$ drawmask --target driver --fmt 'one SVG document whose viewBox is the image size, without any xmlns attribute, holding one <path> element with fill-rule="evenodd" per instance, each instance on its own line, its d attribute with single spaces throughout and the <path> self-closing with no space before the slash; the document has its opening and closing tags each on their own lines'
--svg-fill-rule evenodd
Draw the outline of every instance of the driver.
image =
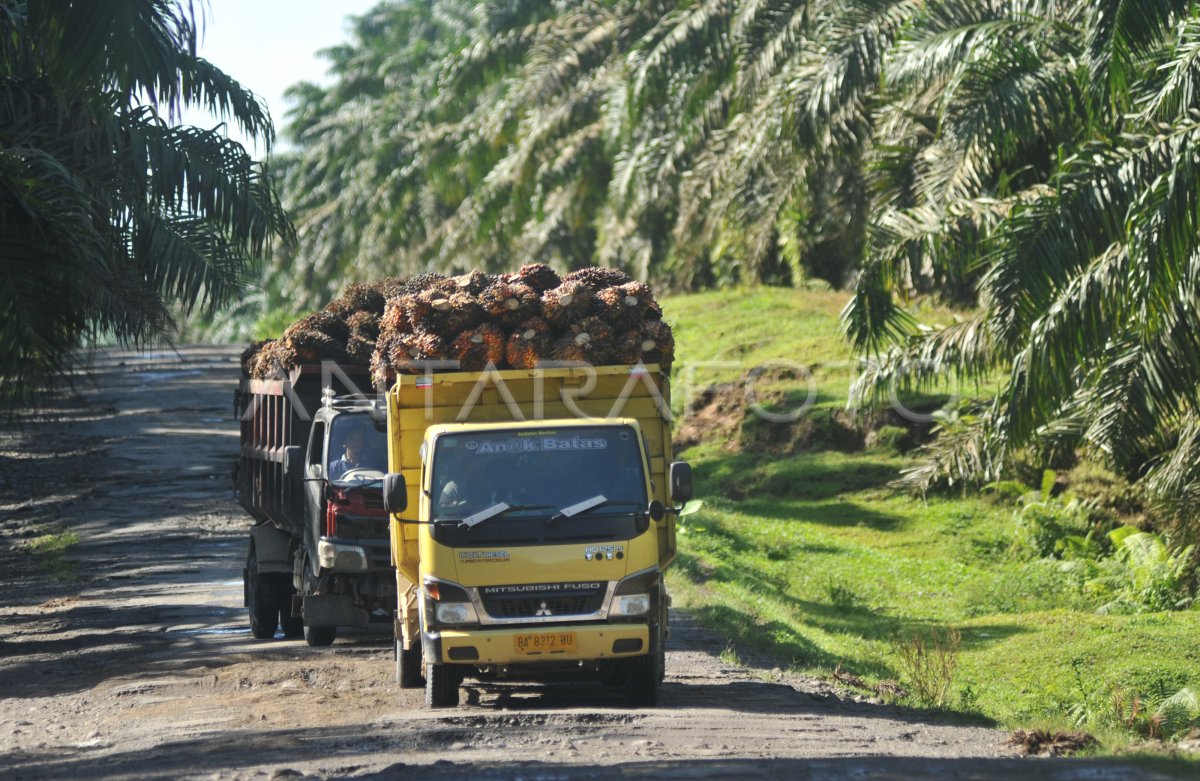
<svg viewBox="0 0 1200 781">
<path fill-rule="evenodd" d="M 481 464 L 464 465 L 461 474 L 445 483 L 438 497 L 438 513 L 460 512 L 467 514 L 484 508 L 490 504 L 494 504 L 494 492 L 487 487 L 492 482 L 486 478 L 486 468 Z"/>
<path fill-rule="evenodd" d="M 350 471 L 361 467 L 365 449 L 365 432 L 360 428 L 354 428 L 347 434 L 343 444 L 343 456 L 329 464 L 329 479 L 337 480 Z"/>
</svg>

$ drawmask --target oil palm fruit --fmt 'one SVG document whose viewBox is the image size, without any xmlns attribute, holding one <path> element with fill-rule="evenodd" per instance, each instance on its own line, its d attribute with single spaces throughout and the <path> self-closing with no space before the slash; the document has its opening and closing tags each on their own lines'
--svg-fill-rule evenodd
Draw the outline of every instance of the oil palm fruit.
<svg viewBox="0 0 1200 781">
<path fill-rule="evenodd" d="M 617 268 L 609 267 L 593 266 L 570 272 L 562 277 L 563 282 L 576 281 L 585 285 L 595 293 L 606 288 L 625 284 L 634 280 L 626 273 Z"/>
<path fill-rule="evenodd" d="M 462 371 L 481 371 L 490 364 L 500 368 L 505 363 L 506 339 L 502 330 L 493 323 L 485 323 L 475 328 L 461 333 L 453 342 L 452 356 L 458 360 Z"/>
<path fill-rule="evenodd" d="M 545 292 L 542 297 L 542 305 L 544 316 L 550 323 L 561 329 L 584 318 L 591 312 L 595 300 L 593 291 L 580 281 L 565 281 L 558 286 Z"/>
</svg>

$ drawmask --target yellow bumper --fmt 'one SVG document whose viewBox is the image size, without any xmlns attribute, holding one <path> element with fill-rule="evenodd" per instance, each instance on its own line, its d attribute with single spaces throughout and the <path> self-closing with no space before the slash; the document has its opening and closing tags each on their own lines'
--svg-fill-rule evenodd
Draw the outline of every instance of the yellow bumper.
<svg viewBox="0 0 1200 781">
<path fill-rule="evenodd" d="M 646 655 L 649 651 L 649 627 L 643 624 L 594 625 L 570 625 L 462 631 L 445 630 L 440 633 L 441 657 L 443 662 L 461 664 L 506 664 L 572 661 L 592 661 Z M 574 648 L 570 650 L 533 650 L 529 641 L 518 643 L 530 635 L 559 634 L 570 633 L 574 635 Z M 472 660 L 469 649 L 474 649 L 478 657 Z M 523 651 L 517 649 L 519 645 L 530 649 Z"/>
</svg>

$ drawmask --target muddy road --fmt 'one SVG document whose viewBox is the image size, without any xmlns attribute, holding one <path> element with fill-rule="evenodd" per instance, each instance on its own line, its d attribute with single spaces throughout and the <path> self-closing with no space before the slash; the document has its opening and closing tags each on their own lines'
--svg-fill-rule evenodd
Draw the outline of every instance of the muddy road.
<svg viewBox="0 0 1200 781">
<path fill-rule="evenodd" d="M 0 562 L 5 592 L 0 604 L 0 778 L 175 778 L 410 777 L 438 779 L 743 778 L 848 779 L 1128 779 L 1152 777 L 1116 763 L 1016 758 L 999 731 L 945 722 L 927 714 L 846 700 L 824 684 L 761 668 L 730 667 L 718 658 L 727 640 L 708 634 L 676 613 L 661 708 L 628 710 L 620 693 L 597 686 L 467 685 L 462 708 L 433 712 L 421 708 L 422 693 L 395 687 L 390 635 L 342 634 L 332 648 L 314 649 L 294 640 L 254 641 L 248 631 L 240 587 L 247 521 L 231 495 L 230 470 L 239 444 L 230 405 L 237 372 L 237 349 L 197 347 L 162 353 L 106 352 L 98 356 L 89 379 L 0 430 Z M 53 551 L 71 533 L 79 539 L 61 555 Z"/>
</svg>

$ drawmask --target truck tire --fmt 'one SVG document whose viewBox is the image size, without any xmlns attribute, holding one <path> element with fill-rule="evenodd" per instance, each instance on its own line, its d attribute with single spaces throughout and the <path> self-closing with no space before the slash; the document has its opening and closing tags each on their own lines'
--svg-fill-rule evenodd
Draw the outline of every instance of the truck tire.
<svg viewBox="0 0 1200 781">
<path fill-rule="evenodd" d="M 433 709 L 438 708 L 456 707 L 459 703 L 459 688 L 460 680 L 457 670 L 446 664 L 436 663 L 426 665 L 426 677 L 425 700 L 426 707 Z"/>
<path fill-rule="evenodd" d="M 665 666 L 665 655 L 660 651 L 635 659 L 631 661 L 626 686 L 627 699 L 630 705 L 636 707 L 655 707 L 658 703 L 662 676 L 660 672 Z"/>
<path fill-rule="evenodd" d="M 653 707 L 658 704 L 661 685 L 665 677 L 665 642 L 668 633 L 667 629 L 668 613 L 666 599 L 660 598 L 658 621 L 652 637 L 650 654 L 632 661 L 627 681 L 627 699 L 633 707 Z"/>
<path fill-rule="evenodd" d="M 419 646 L 411 650 L 404 648 L 402 639 L 396 638 L 395 643 L 396 671 L 396 681 L 400 688 L 409 689 L 421 688 L 427 684 L 421 673 L 422 653 Z"/>
<path fill-rule="evenodd" d="M 336 636 L 337 627 L 315 627 L 304 624 L 303 629 L 304 638 L 307 644 L 312 647 L 322 647 L 329 646 L 333 643 Z"/>
<path fill-rule="evenodd" d="M 301 637 L 304 633 L 303 619 L 299 616 L 291 616 L 291 610 L 290 597 L 284 600 L 280 608 L 280 623 L 284 636 L 287 638 L 293 639 Z"/>
<path fill-rule="evenodd" d="M 246 588 L 250 627 L 253 637 L 261 640 L 272 639 L 279 623 L 279 609 L 267 579 L 258 573 L 257 558 L 252 545 L 248 557 L 246 573 Z"/>
</svg>

